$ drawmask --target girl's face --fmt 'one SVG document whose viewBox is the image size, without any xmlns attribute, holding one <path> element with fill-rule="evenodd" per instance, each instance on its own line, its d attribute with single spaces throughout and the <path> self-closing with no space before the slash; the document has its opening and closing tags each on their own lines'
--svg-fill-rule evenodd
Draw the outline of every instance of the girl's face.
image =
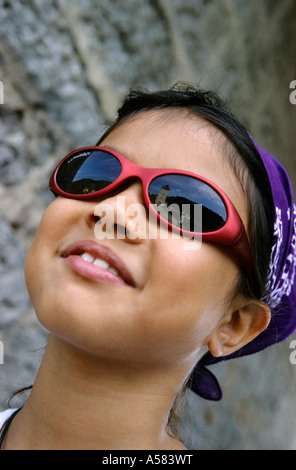
<svg viewBox="0 0 296 470">
<path fill-rule="evenodd" d="M 173 238 L 170 233 L 165 239 L 123 237 L 122 223 L 126 209 L 132 204 L 143 204 L 141 182 L 134 181 L 118 194 L 112 194 L 103 200 L 79 201 L 58 196 L 45 212 L 27 257 L 25 271 L 28 290 L 40 322 L 55 335 L 101 359 L 114 360 L 141 366 L 165 367 L 182 365 L 187 361 L 194 363 L 201 348 L 206 345 L 225 314 L 236 306 L 227 304 L 225 300 L 238 275 L 239 268 L 224 251 L 215 244 L 204 242 L 199 249 L 192 249 L 194 241 L 181 238 Z M 246 224 L 247 205 L 241 186 L 226 161 L 227 146 L 222 135 L 212 126 L 202 120 L 179 111 L 148 111 L 130 119 L 109 134 L 101 144 L 117 151 L 137 164 L 146 167 L 167 167 L 191 171 L 201 175 L 215 183 L 230 197 L 242 219 Z M 102 204 L 107 203 L 114 209 L 114 224 L 115 230 L 113 238 L 97 239 L 94 231 L 97 218 L 94 214 Z M 127 282 L 100 267 L 91 264 L 80 256 L 83 252 L 117 265 Z M 134 227 L 135 232 L 146 231 L 144 227 Z M 125 215 L 125 224 L 133 218 L 129 215 Z M 133 230 L 131 223 L 128 230 Z"/>
</svg>

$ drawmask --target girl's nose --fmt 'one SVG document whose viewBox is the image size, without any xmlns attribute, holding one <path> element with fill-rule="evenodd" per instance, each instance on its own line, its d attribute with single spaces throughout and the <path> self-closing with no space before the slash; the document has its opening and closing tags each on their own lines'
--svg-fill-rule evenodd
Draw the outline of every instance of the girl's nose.
<svg viewBox="0 0 296 470">
<path fill-rule="evenodd" d="M 94 231 L 97 239 L 116 238 L 129 240 L 133 242 L 137 242 L 146 238 L 148 214 L 148 212 L 144 204 L 142 189 L 142 184 L 138 181 L 134 181 L 129 186 L 117 193 L 105 198 L 94 206 L 92 202 L 92 216 L 88 215 L 95 222 Z"/>
</svg>

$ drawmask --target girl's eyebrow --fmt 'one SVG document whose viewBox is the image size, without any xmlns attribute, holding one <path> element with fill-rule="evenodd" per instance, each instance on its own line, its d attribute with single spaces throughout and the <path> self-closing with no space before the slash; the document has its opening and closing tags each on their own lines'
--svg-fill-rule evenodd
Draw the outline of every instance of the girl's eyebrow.
<svg viewBox="0 0 296 470">
<path fill-rule="evenodd" d="M 130 154 L 126 152 L 122 153 L 118 148 L 111 146 L 107 144 L 108 145 L 101 145 L 99 146 L 110 150 L 116 152 L 125 158 L 129 160 L 134 163 L 136 163 L 134 159 L 131 154 Z"/>
</svg>

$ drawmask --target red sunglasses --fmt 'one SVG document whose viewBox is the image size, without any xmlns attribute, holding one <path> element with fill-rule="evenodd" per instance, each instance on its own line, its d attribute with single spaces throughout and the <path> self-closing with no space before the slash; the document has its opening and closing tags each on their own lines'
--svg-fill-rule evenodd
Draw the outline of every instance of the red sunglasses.
<svg viewBox="0 0 296 470">
<path fill-rule="evenodd" d="M 141 180 L 145 205 L 162 222 L 166 224 L 169 228 L 191 236 L 202 236 L 203 241 L 209 241 L 229 247 L 231 253 L 245 268 L 252 281 L 253 275 L 253 264 L 250 246 L 242 220 L 230 200 L 223 191 L 214 184 L 203 177 L 190 172 L 173 169 L 165 169 L 145 168 L 137 165 L 113 150 L 102 147 L 86 147 L 74 151 L 65 157 L 58 165 L 50 178 L 49 187 L 53 194 L 75 199 L 87 200 L 99 197 L 103 197 L 114 191 L 120 190 L 129 180 L 137 178 Z M 202 205 L 202 225 L 196 226 L 194 215 L 196 205 Z M 169 216 L 165 218 L 158 209 L 160 205 L 164 207 L 173 208 Z M 186 209 L 184 218 L 184 206 Z"/>
</svg>

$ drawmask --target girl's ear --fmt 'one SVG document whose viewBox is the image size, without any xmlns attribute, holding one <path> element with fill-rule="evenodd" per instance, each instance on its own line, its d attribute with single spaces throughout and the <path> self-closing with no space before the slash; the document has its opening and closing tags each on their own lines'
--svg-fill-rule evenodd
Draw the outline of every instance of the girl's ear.
<svg viewBox="0 0 296 470">
<path fill-rule="evenodd" d="M 208 349 L 214 357 L 228 355 L 232 353 L 253 340 L 257 336 L 268 326 L 270 319 L 270 309 L 265 303 L 255 300 L 248 300 L 248 302 L 224 316 L 217 327 L 212 333 L 208 339 Z"/>
</svg>

